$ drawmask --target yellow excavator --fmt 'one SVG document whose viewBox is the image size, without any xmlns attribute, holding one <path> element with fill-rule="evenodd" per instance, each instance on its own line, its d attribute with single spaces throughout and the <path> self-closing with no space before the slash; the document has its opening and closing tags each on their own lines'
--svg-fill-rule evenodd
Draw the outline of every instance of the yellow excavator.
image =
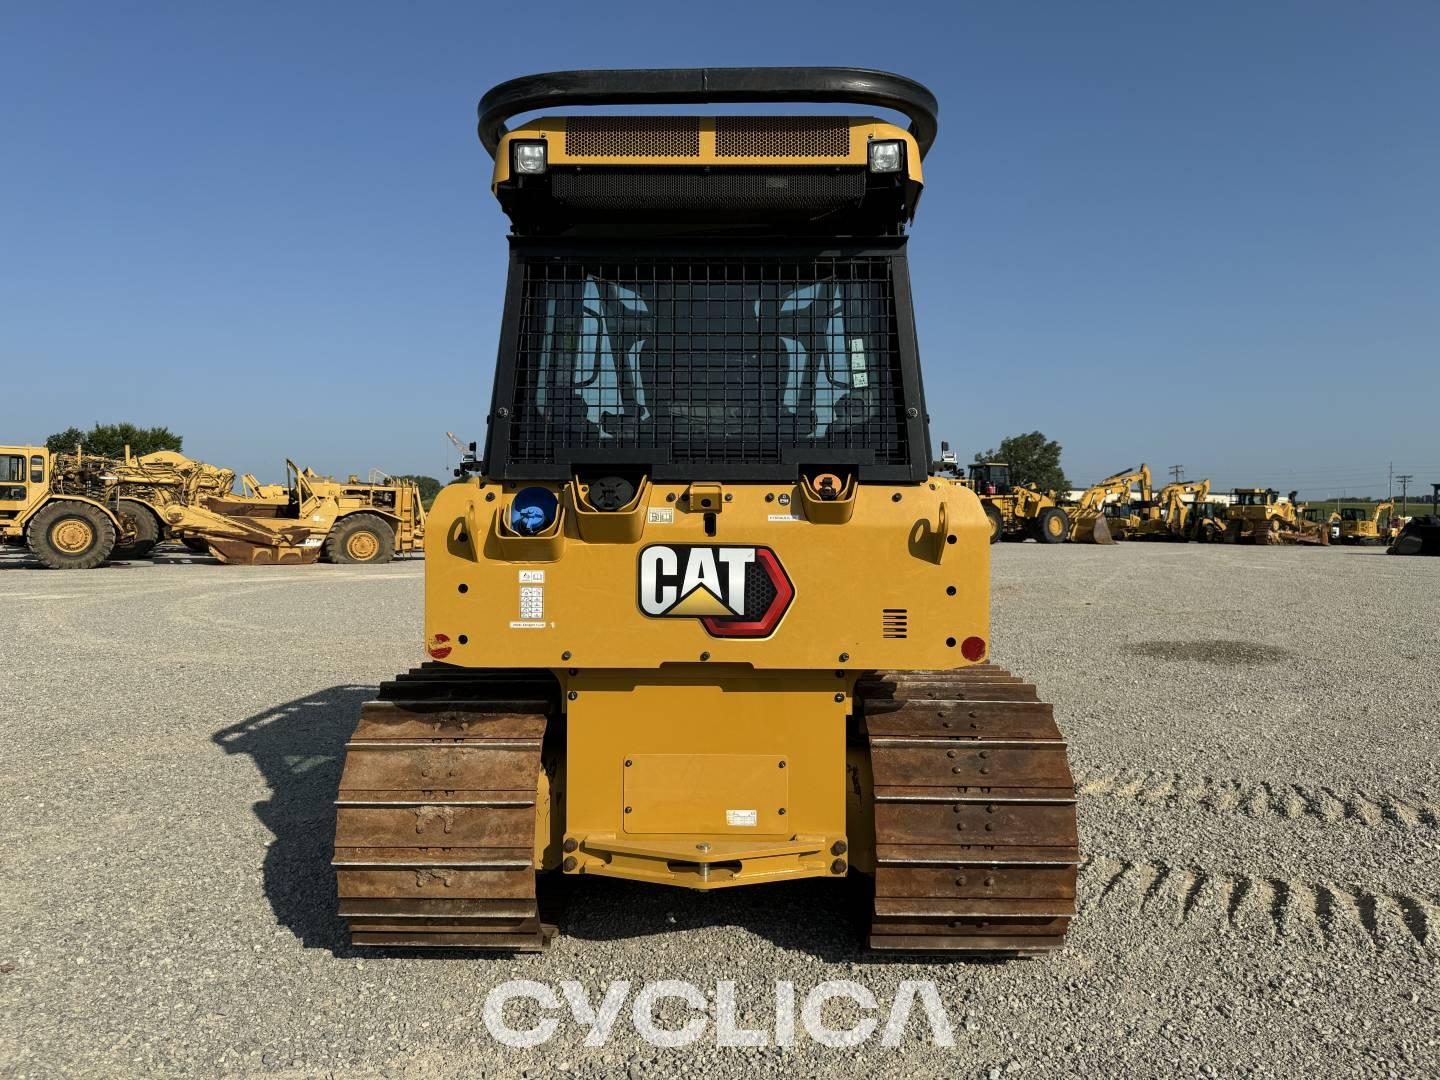
<svg viewBox="0 0 1440 1080">
<path fill-rule="evenodd" d="M 1148 506 L 1151 500 L 1151 472 L 1143 462 L 1138 468 L 1113 474 L 1084 491 L 1076 504 L 1066 508 L 1071 522 L 1070 538 L 1073 542 L 1107 544 L 1126 538 L 1140 520 L 1132 509 L 1137 505 L 1135 491 L 1137 484 L 1139 489 L 1138 504 Z"/>
<path fill-rule="evenodd" d="M 1030 955 L 1059 948 L 1074 911 L 1078 848 L 1073 780 L 1052 711 L 1032 686 L 992 662 L 989 638 L 989 524 L 978 496 L 933 468 L 905 248 L 937 122 L 934 96 L 902 76 L 847 67 L 555 72 L 502 83 L 480 101 L 480 139 L 494 161 L 492 189 L 512 225 L 498 359 L 483 456 L 435 498 L 426 535 L 424 642 L 430 661 L 380 687 L 347 746 L 337 803 L 334 861 L 340 910 L 357 946 L 542 950 L 556 931 L 536 896 L 540 873 L 708 891 L 814 878 L 840 899 L 845 880 L 859 874 L 872 894 L 867 941 L 873 949 L 902 954 Z M 768 106 L 767 115 L 570 115 L 571 106 L 710 106 L 738 102 Z M 793 103 L 817 101 L 902 111 L 909 128 L 864 115 L 793 116 Z M 507 121 L 547 109 L 510 131 Z"/>
<path fill-rule="evenodd" d="M 1358 545 L 1388 543 L 1392 539 L 1390 519 L 1394 512 L 1394 500 L 1386 500 L 1369 508 L 1352 506 L 1342 507 L 1338 510 L 1338 530 L 1332 536 L 1339 544 Z"/>
<path fill-rule="evenodd" d="M 1185 542 L 1192 539 L 1194 506 L 1206 503 L 1211 487 L 1209 479 L 1198 481 L 1182 481 L 1169 484 L 1160 490 L 1146 516 L 1134 531 L 1135 539 Z"/>
</svg>

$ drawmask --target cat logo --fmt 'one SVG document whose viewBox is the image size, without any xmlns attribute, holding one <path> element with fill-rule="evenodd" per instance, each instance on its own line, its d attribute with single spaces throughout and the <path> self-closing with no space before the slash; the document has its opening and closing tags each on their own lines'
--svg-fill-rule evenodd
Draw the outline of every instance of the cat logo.
<svg viewBox="0 0 1440 1080">
<path fill-rule="evenodd" d="M 712 637 L 761 638 L 772 634 L 794 596 L 794 588 L 774 552 L 770 548 L 697 545 L 651 545 L 640 551 L 638 575 L 639 607 L 645 615 L 655 618 L 697 618 Z"/>
</svg>

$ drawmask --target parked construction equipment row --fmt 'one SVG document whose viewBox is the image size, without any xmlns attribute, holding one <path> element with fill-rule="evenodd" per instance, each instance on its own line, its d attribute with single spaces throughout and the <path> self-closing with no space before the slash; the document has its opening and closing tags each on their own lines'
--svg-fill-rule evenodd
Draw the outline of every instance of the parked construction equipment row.
<svg viewBox="0 0 1440 1080">
<path fill-rule="evenodd" d="M 383 476 L 364 483 L 354 475 L 342 483 L 287 462 L 287 483 L 265 486 L 249 475 L 241 477 L 242 491 L 235 491 L 236 473 L 169 451 L 112 458 L 83 452 L 55 453 L 41 446 L 0 446 L 0 541 L 26 546 L 44 566 L 55 569 L 84 569 L 99 566 L 112 557 L 145 558 L 160 543 L 176 542 L 226 563 L 255 564 L 330 562 L 387 563 L 395 554 L 423 551 L 425 513 L 416 484 Z"/>
</svg>

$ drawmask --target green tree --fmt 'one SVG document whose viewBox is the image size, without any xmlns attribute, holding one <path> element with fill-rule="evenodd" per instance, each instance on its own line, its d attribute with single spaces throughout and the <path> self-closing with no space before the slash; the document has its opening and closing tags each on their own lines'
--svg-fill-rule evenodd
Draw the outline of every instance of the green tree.
<svg viewBox="0 0 1440 1080">
<path fill-rule="evenodd" d="M 179 452 L 182 448 L 183 438 L 164 427 L 142 428 L 130 423 L 101 424 L 97 422 L 87 433 L 72 427 L 47 438 L 47 447 L 54 452 L 72 451 L 78 443 L 86 452 L 107 457 L 122 457 L 126 446 L 137 456 L 164 450 Z"/>
<path fill-rule="evenodd" d="M 1061 466 L 1061 446 L 1038 431 L 1005 438 L 998 448 L 976 453 L 975 462 L 998 461 L 1010 464 L 1012 483 L 1043 492 L 1068 490 L 1070 486 Z"/>
<path fill-rule="evenodd" d="M 52 435 L 46 441 L 47 448 L 53 453 L 73 452 L 77 445 L 84 447 L 86 439 L 86 433 L 81 429 L 73 426 Z"/>
</svg>

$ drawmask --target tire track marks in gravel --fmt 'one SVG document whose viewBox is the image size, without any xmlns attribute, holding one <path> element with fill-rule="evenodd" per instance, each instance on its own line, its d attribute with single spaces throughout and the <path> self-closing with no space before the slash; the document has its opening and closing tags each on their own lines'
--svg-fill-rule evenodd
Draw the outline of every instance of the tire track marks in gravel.
<svg viewBox="0 0 1440 1080">
<path fill-rule="evenodd" d="M 1271 939 L 1303 938 L 1324 946 L 1341 938 L 1366 944 L 1376 951 L 1406 945 L 1440 953 L 1440 896 L 1367 889 L 1360 886 L 1292 878 L 1219 873 L 1157 859 L 1137 860 L 1091 855 L 1081 864 L 1078 917 L 1097 909 L 1146 915 L 1177 925 L 1209 923 L 1221 929 L 1258 933 Z"/>
<path fill-rule="evenodd" d="M 1180 774 L 1159 772 L 1087 770 L 1077 774 L 1076 787 L 1079 795 L 1112 798 L 1158 807 L 1195 807 L 1212 811 L 1240 813 L 1250 817 L 1314 818 L 1328 823 L 1351 819 L 1370 826 L 1387 824 L 1405 830 L 1440 830 L 1440 799 L 1424 795 L 1373 794 L 1362 792 L 1341 792 L 1327 786 L 1322 787 L 1263 782 L 1248 783 L 1205 776 L 1187 778 Z"/>
</svg>

